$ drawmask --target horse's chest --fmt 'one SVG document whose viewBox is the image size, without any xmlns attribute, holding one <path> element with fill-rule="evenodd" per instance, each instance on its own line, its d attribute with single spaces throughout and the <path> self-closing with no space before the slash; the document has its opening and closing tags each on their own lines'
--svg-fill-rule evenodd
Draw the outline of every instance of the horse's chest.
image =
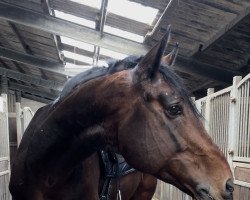
<svg viewBox="0 0 250 200">
<path fill-rule="evenodd" d="M 64 177 L 57 177 L 47 176 L 47 178 L 45 182 L 44 181 L 43 196 L 43 200 L 78 200 L 82 199 L 87 200 L 96 200 L 98 199 L 98 195 L 93 190 L 93 183 L 86 181 L 84 181 L 85 178 L 81 169 L 80 171 L 80 166 L 72 170 L 72 172 Z"/>
</svg>

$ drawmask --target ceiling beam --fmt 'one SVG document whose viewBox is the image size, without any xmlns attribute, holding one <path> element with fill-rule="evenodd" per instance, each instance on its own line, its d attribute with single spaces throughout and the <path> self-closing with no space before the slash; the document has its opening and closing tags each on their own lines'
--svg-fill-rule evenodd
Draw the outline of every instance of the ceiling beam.
<svg viewBox="0 0 250 200">
<path fill-rule="evenodd" d="M 68 37 L 81 41 L 89 43 L 109 49 L 119 52 L 130 54 L 143 55 L 148 51 L 149 47 L 143 44 L 140 44 L 132 41 L 108 34 L 104 33 L 102 39 L 99 32 L 89 28 L 64 20 L 56 18 L 42 14 L 36 12 L 16 6 L 1 2 L 0 3 L 0 18 L 35 28 L 58 35 L 62 35 Z M 204 76 L 220 82 L 231 83 L 232 77 L 239 74 L 235 72 L 196 61 L 194 59 L 184 58 L 178 57 L 176 62 L 177 68 L 181 71 L 187 72 L 190 74 Z M 6 51 L 0 48 L 0 57 L 4 57 L 11 60 L 15 60 L 23 63 L 32 65 L 40 67 L 55 72 L 69 75 L 61 66 L 61 64 L 50 61 L 45 62 L 39 59 L 39 61 L 32 57 L 12 50 Z"/>
<path fill-rule="evenodd" d="M 15 24 L 11 22 L 8 22 L 8 23 L 11 28 L 13 32 L 16 36 L 19 41 L 20 42 L 23 49 L 27 54 L 31 54 L 31 55 L 33 54 L 29 46 L 30 45 L 27 45 L 22 37 Z"/>
<path fill-rule="evenodd" d="M 0 47 L 0 57 L 3 58 L 10 60 L 19 62 L 25 64 L 32 65 L 30 66 L 35 66 L 42 69 L 53 72 L 69 76 L 75 75 L 70 72 L 65 71 L 64 69 L 64 65 L 58 62 L 52 61 L 46 59 L 31 55 L 22 53 L 17 51 L 8 49 L 3 47 Z"/>
<path fill-rule="evenodd" d="M 194 75 L 198 75 L 202 77 L 207 77 L 216 81 L 225 83 L 230 84 L 233 77 L 241 74 L 238 73 L 233 71 L 228 70 L 218 67 L 197 61 L 193 59 L 186 58 L 179 56 L 176 60 L 175 67 L 180 71 L 181 71 Z M 64 68 L 60 67 L 61 65 L 60 63 L 56 63 L 56 62 L 45 60 L 40 58 L 38 59 L 37 57 L 25 54 L 12 50 L 1 47 L 0 48 L 0 57 L 2 57 L 11 60 L 15 60 L 15 61 L 39 67 L 46 70 L 66 75 L 71 76 L 72 76 L 78 73 L 71 71 L 73 72 L 64 71 Z"/>
<path fill-rule="evenodd" d="M 60 93 L 53 94 L 52 92 L 42 91 L 40 89 L 36 89 L 32 87 L 26 86 L 19 84 L 9 81 L 9 86 L 8 84 L 9 89 L 16 90 L 30 94 L 38 96 L 44 98 L 53 100 L 57 98 L 59 94 Z"/>
<path fill-rule="evenodd" d="M 0 68 L 0 74 L 1 76 L 5 76 L 9 78 L 16 79 L 14 80 L 21 81 L 27 83 L 32 84 L 43 87 L 50 89 L 55 89 L 53 90 L 61 91 L 63 87 L 64 83 L 60 83 L 55 81 L 42 79 L 43 78 L 38 78 L 35 76 L 33 76 L 21 73 L 13 70 L 2 68 Z"/>
<path fill-rule="evenodd" d="M 93 56 L 93 52 L 76 47 L 66 44 L 63 44 L 62 46 L 65 51 L 69 51 L 73 53 L 80 54 L 78 55 L 83 55 L 88 57 L 92 57 Z M 111 57 L 103 55 L 101 55 L 99 56 L 100 60 L 111 59 Z"/>
<path fill-rule="evenodd" d="M 223 67 L 214 66 L 206 63 L 201 62 L 191 58 L 185 58 L 181 56 L 178 56 L 175 63 L 174 67 L 178 70 L 184 72 L 194 75 L 198 75 L 201 77 L 207 77 L 221 83 L 232 84 L 232 80 L 234 76 L 236 76 L 243 75 L 239 72 L 236 72 L 231 70 L 223 69 Z"/>
<path fill-rule="evenodd" d="M 43 14 L 24 8 L 6 3 L 0 1 L 0 18 L 20 24 L 31 27 L 48 32 L 54 34 L 64 36 L 84 42 L 92 44 L 115 51 L 122 53 L 128 54 L 143 55 L 149 50 L 145 45 L 131 41 L 131 40 L 126 39 L 106 33 L 101 38 L 99 32 L 90 28 L 80 25 L 64 20 Z"/>
<path fill-rule="evenodd" d="M 23 92 L 22 91 L 21 95 L 24 99 L 25 98 L 35 101 L 43 103 L 48 104 L 54 100 L 48 99 L 47 99 L 33 95 Z"/>
<path fill-rule="evenodd" d="M 200 49 L 196 49 L 191 55 L 193 55 L 200 51 L 204 51 L 205 50 L 210 46 L 217 40 L 230 30 L 238 23 L 242 20 L 248 15 L 250 14 L 250 2 L 249 5 L 244 7 L 244 9 L 231 21 L 226 25 L 223 27 L 207 41 L 198 48 Z"/>
<path fill-rule="evenodd" d="M 8 23 L 11 28 L 13 32 L 16 36 L 19 42 L 20 42 L 23 49 L 27 54 L 33 55 L 33 53 L 29 46 L 30 45 L 27 45 L 20 33 L 15 24 L 11 22 L 8 22 Z M 47 79 L 47 77 L 43 70 L 39 69 L 40 72 L 42 77 L 43 78 Z M 14 64 L 16 63 L 15 61 Z"/>
</svg>

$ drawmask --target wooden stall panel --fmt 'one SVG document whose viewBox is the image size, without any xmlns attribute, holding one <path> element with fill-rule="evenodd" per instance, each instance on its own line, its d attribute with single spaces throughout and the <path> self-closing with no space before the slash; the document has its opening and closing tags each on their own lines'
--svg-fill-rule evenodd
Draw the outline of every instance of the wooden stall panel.
<svg viewBox="0 0 250 200">
<path fill-rule="evenodd" d="M 236 167 L 235 169 L 234 176 L 235 174 L 235 179 L 241 181 L 247 182 L 250 183 L 250 168 Z"/>
<path fill-rule="evenodd" d="M 249 200 L 250 198 L 250 188 L 244 187 L 245 186 L 240 186 L 236 185 L 235 187 L 234 196 L 234 200 Z"/>
<path fill-rule="evenodd" d="M 239 83 L 238 88 L 238 111 L 239 121 L 237 133 L 238 136 L 237 141 L 237 157 L 244 158 L 245 158 L 245 161 L 250 161 L 250 111 L 250 74 L 247 76 Z"/>
</svg>

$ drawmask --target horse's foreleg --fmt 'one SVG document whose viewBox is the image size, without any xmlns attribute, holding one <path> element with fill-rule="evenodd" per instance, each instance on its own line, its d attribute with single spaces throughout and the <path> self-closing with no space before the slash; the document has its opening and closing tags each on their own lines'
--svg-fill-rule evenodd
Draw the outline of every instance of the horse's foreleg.
<svg viewBox="0 0 250 200">
<path fill-rule="evenodd" d="M 140 183 L 137 189 L 134 194 L 130 200 L 151 200 L 155 192 L 157 183 L 157 179 L 154 177 L 148 174 L 142 174 L 142 178 Z"/>
</svg>

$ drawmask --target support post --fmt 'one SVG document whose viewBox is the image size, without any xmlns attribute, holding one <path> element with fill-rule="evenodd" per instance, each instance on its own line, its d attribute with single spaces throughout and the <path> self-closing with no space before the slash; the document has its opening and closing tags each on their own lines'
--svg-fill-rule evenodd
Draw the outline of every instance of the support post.
<svg viewBox="0 0 250 200">
<path fill-rule="evenodd" d="M 210 115 L 211 107 L 211 99 L 210 95 L 214 93 L 214 88 L 208 88 L 207 93 L 206 103 L 205 114 L 205 128 L 210 135 L 210 131 L 209 133 L 210 129 L 209 127 L 210 123 L 210 119 L 211 113 Z"/>
<path fill-rule="evenodd" d="M 17 147 L 18 147 L 21 141 L 23 133 L 22 130 L 21 119 L 22 115 L 21 102 L 21 93 L 20 91 L 16 91 L 15 93 L 16 97 L 16 122 L 17 138 Z"/>
<path fill-rule="evenodd" d="M 4 94 L 8 94 L 8 80 L 6 76 L 2 76 L 1 79 L 1 87 L 2 85 L 1 89 L 2 87 L 1 93 Z"/>
<path fill-rule="evenodd" d="M 241 81 L 242 77 L 240 76 L 235 76 L 233 79 L 233 83 L 230 95 L 230 108 L 229 113 L 230 113 L 229 117 L 228 130 L 229 130 L 228 135 L 229 133 L 228 140 L 228 150 L 229 148 L 228 157 L 228 161 L 230 165 L 232 171 L 233 173 L 233 159 L 235 154 L 237 150 L 237 136 L 238 118 L 239 118 L 238 115 L 237 110 L 239 98 L 238 100 L 237 96 L 238 98 L 237 91 L 238 91 L 237 88 L 238 83 Z"/>
<path fill-rule="evenodd" d="M 2 109 L 0 112 L 0 153 L 1 151 L 0 157 L 0 171 L 3 170 L 1 173 L 2 173 L 2 176 L 6 175 L 9 177 L 6 177 L 7 181 L 5 180 L 0 176 L 0 182 L 4 181 L 3 182 L 5 185 L 6 183 L 6 188 L 8 188 L 7 185 L 9 184 L 8 182 L 10 175 L 10 163 L 9 136 L 9 132 L 8 113 L 8 80 L 6 76 L 1 76 L 1 89 L 2 87 L 0 98 L 2 102 Z M 6 199 L 11 199 L 9 192 L 6 189 Z M 1 169 L 2 164 L 1 162 L 3 162 L 4 164 L 4 166 L 8 166 L 7 168 Z M 5 164 L 7 162 L 8 163 L 7 165 Z"/>
</svg>

